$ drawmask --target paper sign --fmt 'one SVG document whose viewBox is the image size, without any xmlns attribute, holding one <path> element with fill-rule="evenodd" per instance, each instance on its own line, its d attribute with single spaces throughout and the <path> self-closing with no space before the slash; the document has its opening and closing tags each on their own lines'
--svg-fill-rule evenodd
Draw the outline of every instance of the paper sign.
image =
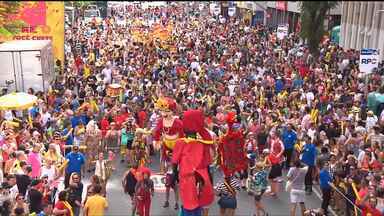
<svg viewBox="0 0 384 216">
<path fill-rule="evenodd" d="M 229 8 L 228 9 L 228 14 L 231 18 L 232 17 L 234 16 L 236 12 L 236 8 L 235 7 L 231 7 Z"/>
<path fill-rule="evenodd" d="M 359 68 L 360 72 L 369 74 L 370 73 L 374 70 L 373 69 L 378 67 L 379 59 L 379 51 L 376 49 L 361 49 L 360 53 Z"/>
<path fill-rule="evenodd" d="M 150 177 L 154 184 L 154 190 L 157 192 L 165 192 L 166 189 L 165 184 L 166 179 L 165 175 L 161 174 L 153 174 L 155 175 L 151 175 L 151 177 Z"/>
<path fill-rule="evenodd" d="M 287 35 L 288 37 L 288 25 L 279 25 L 277 29 L 277 37 L 279 40 L 283 40 Z"/>
</svg>

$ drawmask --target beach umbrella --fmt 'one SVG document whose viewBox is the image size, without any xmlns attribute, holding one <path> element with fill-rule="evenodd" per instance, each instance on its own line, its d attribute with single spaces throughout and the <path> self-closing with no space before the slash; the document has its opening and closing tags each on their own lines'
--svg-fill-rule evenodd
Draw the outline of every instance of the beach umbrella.
<svg viewBox="0 0 384 216">
<path fill-rule="evenodd" d="M 22 92 L 14 92 L 0 97 L 0 110 L 23 110 L 27 109 L 31 107 L 36 103 L 38 99 L 36 96 L 32 95 Z"/>
</svg>

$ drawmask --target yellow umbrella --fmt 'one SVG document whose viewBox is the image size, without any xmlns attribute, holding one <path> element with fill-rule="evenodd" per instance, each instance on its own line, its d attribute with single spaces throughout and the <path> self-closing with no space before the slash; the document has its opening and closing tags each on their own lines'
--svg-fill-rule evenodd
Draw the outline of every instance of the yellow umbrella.
<svg viewBox="0 0 384 216">
<path fill-rule="evenodd" d="M 38 98 L 36 96 L 21 92 L 16 93 L 15 91 L 14 93 L 8 94 L 1 97 L 0 98 L 0 110 L 22 110 L 27 109 L 31 107 L 36 103 Z"/>
</svg>

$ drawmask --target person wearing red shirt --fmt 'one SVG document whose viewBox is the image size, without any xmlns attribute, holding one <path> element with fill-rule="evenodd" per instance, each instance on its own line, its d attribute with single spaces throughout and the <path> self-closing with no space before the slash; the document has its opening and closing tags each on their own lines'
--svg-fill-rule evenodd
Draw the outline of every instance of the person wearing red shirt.
<svg viewBox="0 0 384 216">
<path fill-rule="evenodd" d="M 68 194 L 69 193 L 65 190 L 64 190 L 60 192 L 58 196 L 58 201 L 55 205 L 53 212 L 54 215 L 68 216 L 72 216 L 73 215 L 73 211 L 71 205 L 70 205 L 67 200 Z"/>
<path fill-rule="evenodd" d="M 365 195 L 361 201 L 357 201 L 357 205 L 362 211 L 362 216 L 380 216 L 382 215 L 380 211 L 376 208 L 377 204 L 377 199 L 374 195 L 374 187 L 368 188 L 369 192 L 365 194 Z"/>
<path fill-rule="evenodd" d="M 109 124 L 108 117 L 109 116 L 105 115 L 100 122 L 100 127 L 102 136 L 104 139 L 109 128 Z"/>
<path fill-rule="evenodd" d="M 123 104 L 120 110 L 116 116 L 114 118 L 114 122 L 115 122 L 118 129 L 121 129 L 121 125 L 122 126 L 124 122 L 126 122 L 129 117 L 130 117 L 130 113 L 128 112 L 127 111 L 126 105 L 124 104 Z"/>
<path fill-rule="evenodd" d="M 138 124 L 140 128 L 144 128 L 146 127 L 147 117 L 148 119 L 147 115 L 148 116 L 146 112 L 144 111 L 146 110 L 141 110 L 138 114 Z"/>
<path fill-rule="evenodd" d="M 271 134 L 270 143 L 270 147 L 271 145 L 270 151 L 270 155 L 269 153 L 268 159 L 271 165 L 271 170 L 268 177 L 271 182 L 271 191 L 270 195 L 272 196 L 276 196 L 277 190 L 278 192 L 277 178 L 282 176 L 282 168 L 280 164 L 282 162 L 282 158 L 284 151 L 284 145 L 283 143 L 277 134 L 276 133 L 278 132 L 274 132 Z"/>
</svg>

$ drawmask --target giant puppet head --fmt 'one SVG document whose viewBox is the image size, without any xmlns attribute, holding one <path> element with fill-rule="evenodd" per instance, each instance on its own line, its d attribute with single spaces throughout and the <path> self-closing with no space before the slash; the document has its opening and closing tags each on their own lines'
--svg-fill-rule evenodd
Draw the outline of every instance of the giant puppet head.
<svg viewBox="0 0 384 216">
<path fill-rule="evenodd" d="M 175 100 L 172 99 L 167 97 L 163 97 L 165 98 L 159 98 L 156 103 L 155 106 L 156 108 L 160 110 L 162 117 L 166 118 L 172 116 L 173 114 L 176 110 L 176 104 Z"/>
<path fill-rule="evenodd" d="M 204 120 L 204 115 L 202 111 L 200 110 L 189 110 L 184 112 L 183 117 L 183 125 L 184 131 L 188 137 L 188 135 L 198 135 L 200 140 L 205 140 L 209 141 L 213 140 L 209 132 L 205 129 Z"/>
</svg>

